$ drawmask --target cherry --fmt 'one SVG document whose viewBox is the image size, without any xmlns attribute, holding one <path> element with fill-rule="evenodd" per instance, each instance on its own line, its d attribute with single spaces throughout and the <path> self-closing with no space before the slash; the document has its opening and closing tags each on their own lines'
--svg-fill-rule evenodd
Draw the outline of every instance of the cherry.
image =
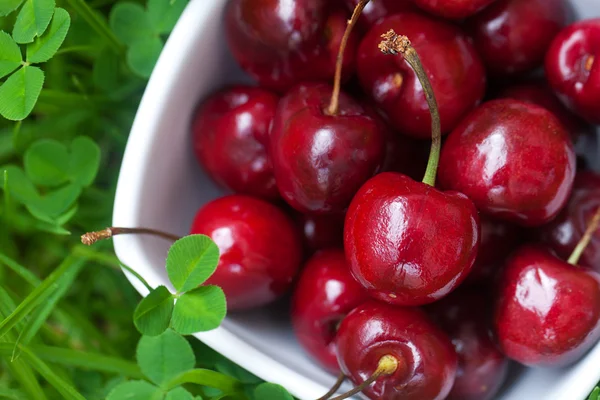
<svg viewBox="0 0 600 400">
<path fill-rule="evenodd" d="M 190 234 L 206 234 L 216 243 L 220 251 L 220 259 L 216 270 L 206 283 L 221 286 L 226 296 L 229 311 L 247 309 L 262 306 L 276 299 L 288 290 L 298 270 L 302 255 L 300 238 L 292 220 L 274 205 L 259 199 L 243 195 L 230 195 L 212 201 L 201 207 L 194 218 Z"/>
<path fill-rule="evenodd" d="M 529 71 L 541 65 L 545 54 L 552 40 L 564 25 L 568 14 L 564 0 L 498 0 L 466 22 L 467 29 L 472 34 L 475 45 L 485 64 L 489 73 L 496 76 L 517 74 Z"/>
<path fill-rule="evenodd" d="M 278 101 L 278 96 L 264 89 L 240 85 L 220 90 L 207 98 L 200 106 L 195 116 L 192 127 L 194 152 L 198 160 L 212 178 L 221 185 L 235 192 L 252 195 L 267 199 L 278 199 L 279 194 L 265 147 Z"/>
<path fill-rule="evenodd" d="M 369 301 L 357 307 L 344 318 L 339 328 L 335 341 L 338 351 L 338 360 L 342 370 L 361 390 L 366 382 L 363 393 L 371 399 L 389 399 L 422 400 L 444 399 L 451 389 L 456 373 L 457 358 L 451 343 L 447 336 L 429 320 L 423 311 L 415 308 L 396 307 L 373 301 Z"/>
<path fill-rule="evenodd" d="M 419 54 L 426 73 L 430 80 L 438 104 L 443 133 L 451 131 L 468 111 L 479 103 L 484 94 L 486 82 L 483 65 L 469 39 L 457 26 L 416 13 L 401 13 L 383 19 L 369 31 L 360 44 L 357 59 L 357 72 L 362 86 L 365 91 L 387 115 L 393 127 L 401 133 L 419 138 L 431 138 L 430 125 L 431 121 L 423 88 L 409 64 L 402 60 L 388 57 L 378 52 L 377 47 L 381 35 L 392 29 L 403 32 L 407 37 L 414 38 L 414 47 Z"/>
<path fill-rule="evenodd" d="M 407 136 L 399 134 L 388 129 L 387 132 L 389 132 L 386 149 L 386 154 L 382 168 L 382 171 L 391 172 L 399 172 L 404 174 L 415 180 L 419 180 L 422 176 L 422 172 L 426 167 L 428 158 L 430 143 L 424 140 L 420 140 Z"/>
<path fill-rule="evenodd" d="M 426 311 L 433 321 L 449 335 L 458 357 L 458 364 L 455 382 L 447 400 L 485 400 L 493 398 L 502 384 L 506 376 L 508 368 L 508 359 L 501 353 L 492 340 L 490 334 L 488 299 L 482 292 L 473 289 L 467 290 L 461 289 L 451 294 L 442 300 L 427 307 Z"/>
<path fill-rule="evenodd" d="M 259 82 L 260 86 L 282 92 L 301 81 L 330 79 L 334 76 L 337 53 L 346 25 L 347 13 L 343 8 L 328 0 L 231 0 L 226 7 L 225 16 L 225 25 L 229 47 L 234 57 L 245 71 Z M 352 75 L 357 39 L 355 35 L 351 35 L 348 40 L 348 50 L 343 57 L 344 71 L 344 80 Z"/>
<path fill-rule="evenodd" d="M 413 0 L 375 0 L 367 4 L 359 20 L 359 24 L 361 28 L 366 30 L 372 27 L 376 23 L 383 18 L 398 13 L 408 11 L 413 11 L 417 9 L 413 3 Z M 359 2 L 359 0 L 344 0 L 345 3 L 350 10 L 353 10 Z"/>
<path fill-rule="evenodd" d="M 303 235 L 305 249 L 311 254 L 319 250 L 331 248 L 342 248 L 343 244 L 343 231 L 345 214 L 316 215 L 296 213 L 295 219 Z"/>
<path fill-rule="evenodd" d="M 470 16 L 481 10 L 492 3 L 497 0 L 416 0 L 412 0 L 421 8 L 431 13 L 447 19 L 462 19 Z"/>
<path fill-rule="evenodd" d="M 545 64 L 545 69 L 548 81 L 564 103 L 574 111 L 594 124 L 600 124 L 599 106 L 600 102 L 600 18 L 576 22 L 562 30 L 553 41 L 546 55 Z"/>
<path fill-rule="evenodd" d="M 578 173 L 575 179 L 571 196 L 567 205 L 557 218 L 545 226 L 540 227 L 540 237 L 543 242 L 548 244 L 561 258 L 566 259 L 574 249 L 586 230 L 586 223 L 595 210 L 600 206 L 600 175 L 590 171 L 583 171 Z M 591 241 L 583 253 L 579 265 L 595 269 L 600 272 L 600 232 L 596 232 Z"/>
<path fill-rule="evenodd" d="M 497 220 L 484 215 L 480 215 L 481 231 L 481 242 L 478 250 L 477 257 L 473 266 L 472 270 L 465 280 L 465 284 L 478 284 L 491 282 L 503 265 L 507 257 L 518 245 L 523 235 L 519 227 L 504 221 Z"/>
<path fill-rule="evenodd" d="M 339 373 L 334 340 L 338 325 L 347 313 L 367 300 L 368 296 L 350 274 L 343 250 L 339 249 L 331 249 L 319 252 L 312 257 L 306 264 L 300 276 L 293 296 L 291 313 L 293 328 L 298 340 L 305 350 L 330 372 Z"/>
<path fill-rule="evenodd" d="M 575 176 L 576 160 L 572 143 L 566 131 L 557 119 L 547 110 L 539 106 L 510 99 L 501 99 L 485 103 L 472 112 L 447 138 L 440 158 L 440 183 L 443 188 L 457 190 L 467 195 L 476 204 L 478 209 L 487 214 L 526 226 L 535 226 L 543 224 L 554 218 L 566 203 Z"/>
</svg>

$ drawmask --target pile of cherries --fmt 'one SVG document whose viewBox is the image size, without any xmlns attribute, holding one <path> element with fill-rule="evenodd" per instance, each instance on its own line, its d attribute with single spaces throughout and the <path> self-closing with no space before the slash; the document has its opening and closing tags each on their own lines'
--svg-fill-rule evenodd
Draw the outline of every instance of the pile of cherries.
<svg viewBox="0 0 600 400">
<path fill-rule="evenodd" d="M 193 148 L 201 165 L 215 182 L 235 193 L 212 201 L 199 209 L 190 232 L 209 235 L 222 251 L 218 268 L 208 283 L 222 286 L 231 312 L 264 306 L 292 290 L 292 326 L 302 347 L 327 370 L 347 377 L 370 399 L 491 399 L 503 383 L 509 359 L 531 366 L 563 366 L 578 360 L 600 337 L 600 229 L 600 176 L 578 162 L 575 144 L 594 135 L 593 124 L 600 124 L 600 18 L 570 23 L 567 0 L 229 0 L 224 15 L 229 48 L 239 64 L 259 86 L 236 85 L 223 88 L 202 101 L 193 120 Z"/>
</svg>

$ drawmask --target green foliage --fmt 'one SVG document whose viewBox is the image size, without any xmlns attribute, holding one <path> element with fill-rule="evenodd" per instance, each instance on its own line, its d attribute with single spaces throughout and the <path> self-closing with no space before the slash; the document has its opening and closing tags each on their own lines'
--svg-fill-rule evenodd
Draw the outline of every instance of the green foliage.
<svg viewBox="0 0 600 400">
<path fill-rule="evenodd" d="M 600 400 L 600 387 L 597 386 L 590 394 L 588 398 L 588 400 Z"/>
<path fill-rule="evenodd" d="M 203 286 L 189 292 L 183 293 L 176 303 L 173 313 L 172 323 L 173 329 L 182 334 L 190 334 L 198 332 L 208 331 L 216 328 L 220 325 L 224 318 L 226 313 L 226 304 L 225 295 L 220 287 L 212 286 Z"/>
<path fill-rule="evenodd" d="M 70 26 L 70 16 L 67 11 L 61 8 L 56 8 L 54 15 L 48 30 L 42 35 L 36 38 L 32 43 L 27 46 L 27 62 L 32 63 L 42 63 L 48 61 L 54 56 L 62 44 L 66 36 Z"/>
<path fill-rule="evenodd" d="M 0 78 L 1 78 L 9 74 L 15 70 L 21 65 L 22 57 L 19 47 L 9 34 L 3 31 L 0 31 Z"/>
<path fill-rule="evenodd" d="M 293 397 L 288 393 L 286 389 L 279 385 L 274 384 L 270 383 L 264 383 L 257 386 L 254 391 L 254 397 L 258 400 L 258 399 L 281 400 L 293 400 Z"/>
<path fill-rule="evenodd" d="M 217 266 L 219 257 L 219 250 L 215 243 L 206 235 L 189 235 L 175 242 L 169 250 L 166 262 L 166 269 L 170 280 L 177 291 L 184 292 L 193 289 L 205 282 L 214 272 Z"/>
<path fill-rule="evenodd" d="M 17 43 L 31 43 L 35 37 L 40 36 L 44 33 L 50 22 L 54 13 L 55 7 L 55 0 L 26 0 L 18 15 L 13 30 L 13 37 Z"/>
<path fill-rule="evenodd" d="M 148 294 L 138 305 L 134 313 L 134 323 L 137 329 L 144 335 L 153 336 L 159 335 L 165 331 L 169 326 L 174 306 L 174 297 L 165 286 L 159 286 Z"/>
<path fill-rule="evenodd" d="M 32 110 L 41 92 L 44 81 L 44 72 L 39 68 L 25 65 L 8 77 L 8 78 L 0 88 L 0 115 L 7 119 L 15 121 L 21 120 L 27 116 Z"/>
</svg>

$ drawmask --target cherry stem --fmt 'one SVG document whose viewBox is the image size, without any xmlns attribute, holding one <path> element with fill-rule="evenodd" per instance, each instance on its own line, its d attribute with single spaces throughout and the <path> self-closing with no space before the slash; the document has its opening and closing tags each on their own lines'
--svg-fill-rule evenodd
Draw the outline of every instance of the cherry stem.
<svg viewBox="0 0 600 400">
<path fill-rule="evenodd" d="M 588 55 L 585 62 L 584 67 L 587 72 L 591 71 L 593 65 L 595 60 L 595 56 L 590 54 L 591 55 Z"/>
<path fill-rule="evenodd" d="M 398 368 L 398 359 L 390 355 L 385 355 L 379 360 L 378 367 L 370 377 L 362 383 L 351 390 L 339 396 L 331 398 L 330 400 L 341 400 L 346 399 L 362 391 L 377 380 L 381 376 L 394 374 Z"/>
<path fill-rule="evenodd" d="M 590 242 L 594 234 L 598 228 L 600 224 L 600 208 L 599 206 L 588 225 L 586 230 L 568 259 L 568 263 L 573 265 L 577 265 L 581 256 Z"/>
<path fill-rule="evenodd" d="M 432 143 L 428 162 L 423 182 L 431 186 L 435 186 L 435 183 L 439 160 L 441 147 L 441 125 L 438 106 L 430 81 L 425 71 L 417 53 L 407 37 L 396 34 L 394 30 L 391 30 L 381 36 L 384 40 L 379 44 L 379 48 L 383 53 L 392 55 L 401 54 L 415 72 L 424 90 L 431 117 Z"/>
<path fill-rule="evenodd" d="M 318 399 L 316 400 L 328 400 L 331 396 L 335 394 L 336 392 L 341 386 L 345 380 L 346 379 L 346 375 L 342 373 L 340 373 L 335 383 L 327 393 Z"/>
<path fill-rule="evenodd" d="M 344 55 L 345 49 L 351 33 L 359 18 L 363 10 L 370 0 L 360 0 L 354 10 L 351 18 L 348 22 L 348 26 L 347 26 L 339 48 L 336 62 L 336 66 L 334 78 L 334 85 L 331 100 L 326 112 L 329 115 L 334 116 L 338 114 L 339 110 L 339 99 L 341 88 L 341 79 Z"/>
<path fill-rule="evenodd" d="M 176 235 L 153 229 L 147 228 L 134 228 L 112 227 L 108 227 L 101 231 L 91 232 L 85 234 L 80 237 L 83 244 L 90 246 L 100 240 L 111 238 L 117 235 L 128 234 L 146 234 L 160 237 L 172 241 L 178 240 L 182 237 Z"/>
</svg>

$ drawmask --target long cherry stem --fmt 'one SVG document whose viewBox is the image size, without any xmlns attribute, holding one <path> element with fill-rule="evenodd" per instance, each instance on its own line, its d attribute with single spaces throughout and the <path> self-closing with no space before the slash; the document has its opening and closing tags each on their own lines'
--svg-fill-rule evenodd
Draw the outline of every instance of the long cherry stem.
<svg viewBox="0 0 600 400">
<path fill-rule="evenodd" d="M 336 393 L 336 392 L 341 386 L 345 380 L 346 379 L 346 375 L 342 373 L 340 373 L 335 383 L 327 393 L 318 399 L 316 400 L 327 400 Z"/>
<path fill-rule="evenodd" d="M 398 368 L 398 359 L 390 355 L 385 355 L 379 360 L 377 369 L 374 372 L 369 378 L 351 390 L 343 394 L 336 397 L 331 398 L 330 400 L 341 400 L 346 399 L 362 391 L 376 381 L 380 377 L 386 375 L 390 375 L 394 373 Z"/>
<path fill-rule="evenodd" d="M 341 88 L 341 79 L 344 55 L 345 49 L 351 33 L 359 18 L 363 10 L 370 0 L 360 0 L 354 10 L 351 18 L 348 22 L 348 26 L 347 26 L 338 51 L 334 80 L 334 85 L 331 100 L 326 112 L 329 115 L 334 116 L 338 114 L 339 110 L 339 99 Z"/>
<path fill-rule="evenodd" d="M 401 54 L 415 72 L 423 88 L 431 116 L 432 143 L 428 162 L 425 174 L 422 182 L 435 187 L 435 183 L 439 160 L 441 147 L 441 125 L 439 111 L 433 88 L 416 51 L 407 37 L 396 34 L 394 30 L 391 30 L 382 35 L 383 41 L 379 44 L 379 48 L 383 53 L 392 55 Z"/>
<path fill-rule="evenodd" d="M 589 223 L 585 232 L 568 259 L 568 263 L 573 265 L 577 265 L 578 261 L 593 237 L 600 224 L 600 208 L 599 206 Z"/>
<path fill-rule="evenodd" d="M 158 230 L 147 228 L 135 228 L 113 227 L 108 227 L 101 231 L 91 232 L 85 234 L 81 236 L 82 243 L 89 246 L 100 240 L 111 238 L 118 235 L 127 234 L 146 234 L 160 237 L 167 240 L 174 241 L 178 240 L 182 237 Z"/>
</svg>

